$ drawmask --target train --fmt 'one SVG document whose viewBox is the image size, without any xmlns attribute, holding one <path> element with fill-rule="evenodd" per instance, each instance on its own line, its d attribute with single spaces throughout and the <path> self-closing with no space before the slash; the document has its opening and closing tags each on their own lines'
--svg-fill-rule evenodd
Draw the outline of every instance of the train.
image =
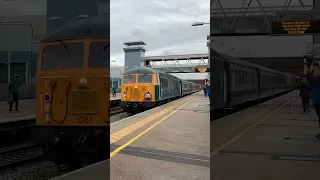
<svg viewBox="0 0 320 180">
<path fill-rule="evenodd" d="M 201 90 L 203 89 L 202 85 L 180 79 L 178 77 L 147 67 L 137 67 L 127 71 L 122 75 L 121 98 L 120 106 L 129 114 L 135 114 L 165 103 L 182 97 Z"/>
<path fill-rule="evenodd" d="M 66 25 L 48 34 L 40 43 L 40 50 L 37 62 L 36 85 L 36 124 L 39 128 L 38 142 L 42 145 L 44 154 L 51 154 L 59 168 L 66 164 L 68 168 L 76 169 L 82 167 L 84 163 L 90 163 L 100 161 L 109 158 L 109 143 L 110 125 L 109 114 L 110 108 L 109 104 L 110 98 L 110 28 L 109 15 L 81 19 Z"/>
<path fill-rule="evenodd" d="M 299 82 L 299 77 L 291 73 L 278 71 L 265 67 L 247 62 L 247 61 L 239 59 L 223 53 L 219 53 L 211 48 L 210 53 L 210 67 L 211 93 L 213 97 L 210 100 L 210 108 L 213 116 L 222 117 L 226 110 L 250 102 L 259 101 L 263 99 L 273 97 L 276 95 L 295 90 Z"/>
</svg>

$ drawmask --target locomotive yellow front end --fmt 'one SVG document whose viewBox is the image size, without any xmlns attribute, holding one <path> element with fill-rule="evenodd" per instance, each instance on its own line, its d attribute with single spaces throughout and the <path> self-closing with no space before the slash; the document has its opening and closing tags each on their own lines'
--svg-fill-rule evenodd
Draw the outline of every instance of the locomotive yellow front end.
<svg viewBox="0 0 320 180">
<path fill-rule="evenodd" d="M 138 74 L 136 73 L 132 73 L 129 71 L 122 76 L 121 99 L 121 107 L 126 111 L 129 113 L 133 114 L 152 108 L 156 105 L 156 90 L 159 85 L 159 76 L 156 74 L 152 74 L 149 72 L 141 71 L 140 70 Z M 135 71 L 135 69 L 132 70 Z"/>
<path fill-rule="evenodd" d="M 100 49 L 109 44 L 109 41 L 85 40 L 73 40 L 69 41 L 63 41 L 63 45 L 59 42 L 45 43 L 41 45 L 41 52 L 39 56 L 39 65 L 36 77 L 37 85 L 37 117 L 36 119 L 37 125 L 44 126 L 109 126 L 109 116 L 108 112 L 110 95 L 109 90 L 109 69 L 100 67 L 95 62 L 97 57 L 92 57 L 95 59 L 83 58 L 89 56 L 85 52 L 85 47 L 91 47 L 91 57 Z M 66 50 L 64 46 L 68 47 Z M 95 68 L 89 67 L 94 66 Z"/>
<path fill-rule="evenodd" d="M 44 150 L 48 154 L 53 154 L 58 167 L 62 164 L 66 164 L 73 168 L 80 168 L 84 162 L 89 163 L 100 161 L 109 158 L 110 126 L 109 120 L 110 82 L 110 51 L 109 26 L 108 17 L 101 16 L 78 21 L 65 26 L 51 33 L 41 41 L 36 78 L 36 123 L 40 132 L 41 136 L 38 136 L 43 144 Z"/>
</svg>

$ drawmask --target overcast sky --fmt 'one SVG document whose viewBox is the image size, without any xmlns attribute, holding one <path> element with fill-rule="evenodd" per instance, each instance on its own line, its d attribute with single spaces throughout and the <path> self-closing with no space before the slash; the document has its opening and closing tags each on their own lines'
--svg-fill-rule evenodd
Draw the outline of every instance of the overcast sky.
<svg viewBox="0 0 320 180">
<path fill-rule="evenodd" d="M 209 22 L 210 20 L 210 9 L 208 0 L 141 0 L 137 1 L 119 0 L 112 0 L 111 5 L 111 60 L 117 60 L 118 64 L 123 64 L 124 57 L 123 50 L 124 46 L 123 42 L 134 41 L 138 41 L 143 40 L 146 44 L 146 56 L 161 55 L 183 54 L 198 53 L 207 53 L 206 38 L 209 33 L 210 25 L 192 27 L 191 24 L 198 21 Z"/>
<path fill-rule="evenodd" d="M 146 56 L 176 54 L 207 53 L 206 42 L 206 37 L 209 33 L 209 26 L 190 27 L 193 22 L 200 21 L 209 22 L 209 0 L 140 0 L 136 1 L 122 0 L 111 0 L 111 60 L 116 60 L 118 65 L 123 65 L 124 56 L 123 51 L 123 42 L 141 40 L 146 43 Z M 46 0 L 16 0 L 16 2 L 9 2 L 6 6 L 6 13 L 10 15 L 33 15 L 46 13 Z M 220 0 L 224 8 L 232 7 L 239 7 L 244 0 Z M 263 6 L 280 6 L 284 4 L 286 0 L 259 0 Z M 0 0 L 0 15 L 3 14 L 4 0 Z M 292 5 L 298 5 L 300 0 L 292 0 Z M 302 0 L 307 5 L 312 4 L 312 0 Z M 256 0 L 252 0 L 251 6 L 257 6 Z"/>
<path fill-rule="evenodd" d="M 141 0 L 137 1 L 123 0 L 111 0 L 111 60 L 117 60 L 119 65 L 123 65 L 124 56 L 123 51 L 124 46 L 123 42 L 141 40 L 146 43 L 146 56 L 170 54 L 207 53 L 206 41 L 206 37 L 209 33 L 209 25 L 204 26 L 192 27 L 191 24 L 197 21 L 209 22 L 209 16 L 210 9 L 209 4 L 209 0 Z M 46 0 L 18 0 L 15 2 L 9 2 L 6 6 L 6 13 L 12 15 L 18 15 L 45 14 L 45 10 Z M 0 13 L 3 12 L 3 0 L 0 0 Z"/>
</svg>

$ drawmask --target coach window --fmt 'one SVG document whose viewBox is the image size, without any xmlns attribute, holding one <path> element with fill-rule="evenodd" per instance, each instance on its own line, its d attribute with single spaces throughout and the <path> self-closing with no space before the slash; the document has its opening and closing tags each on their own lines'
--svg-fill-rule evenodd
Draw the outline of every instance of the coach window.
<svg viewBox="0 0 320 180">
<path fill-rule="evenodd" d="M 240 71 L 242 72 L 241 77 L 242 75 L 241 81 L 242 83 L 240 84 L 244 84 L 245 80 L 244 82 L 245 76 L 244 78 L 245 74 L 244 76 L 245 72 L 244 71 Z"/>
<path fill-rule="evenodd" d="M 88 66 L 92 68 L 106 68 L 110 67 L 110 43 L 108 42 L 92 42 L 90 45 L 89 59 Z"/>
<path fill-rule="evenodd" d="M 66 69 L 70 69 L 81 68 L 83 64 L 84 47 L 84 43 L 62 43 L 64 44 L 55 45 L 51 45 L 44 47 L 43 51 L 42 60 L 42 70 L 47 70 Z"/>
<path fill-rule="evenodd" d="M 245 84 L 248 84 L 248 72 L 245 72 Z"/>
<path fill-rule="evenodd" d="M 255 73 L 251 72 L 251 84 L 254 84 L 254 74 Z"/>
</svg>

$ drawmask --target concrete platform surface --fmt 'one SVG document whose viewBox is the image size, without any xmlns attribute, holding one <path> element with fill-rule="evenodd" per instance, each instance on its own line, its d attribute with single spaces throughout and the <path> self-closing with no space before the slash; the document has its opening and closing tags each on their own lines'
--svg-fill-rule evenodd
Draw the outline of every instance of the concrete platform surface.
<svg viewBox="0 0 320 180">
<path fill-rule="evenodd" d="M 296 180 L 302 180 L 306 179 L 311 180 L 316 179 L 320 179 L 320 139 L 314 138 L 320 131 L 319 125 L 314 110 L 307 114 L 301 114 L 302 110 L 300 97 L 295 98 L 294 105 L 292 109 L 292 102 L 293 92 L 282 96 L 248 109 L 213 122 L 211 122 L 211 178 L 222 180 L 281 180 L 285 179 Z"/>
<path fill-rule="evenodd" d="M 14 112 L 16 111 L 11 112 L 7 111 L 9 110 L 9 106 L 7 103 L 7 101 L 0 101 L 0 123 L 8 122 L 13 121 L 17 121 L 21 119 L 22 120 L 26 119 L 35 118 L 36 110 L 36 100 L 34 99 L 28 99 L 26 100 L 20 100 L 19 103 L 19 108 L 20 112 Z M 117 100 L 121 99 L 121 93 L 117 93 L 117 95 L 116 97 L 112 97 L 112 94 L 110 94 L 110 100 Z"/>
<path fill-rule="evenodd" d="M 160 107 L 153 109 L 155 111 L 150 111 L 141 116 L 137 116 L 131 119 L 131 123 L 128 124 L 129 121 L 122 121 L 111 126 L 111 149 L 110 170 L 110 179 L 114 180 L 145 179 L 159 180 L 174 179 L 188 180 L 201 179 L 205 180 L 210 178 L 210 143 L 209 134 L 210 128 L 209 124 L 210 122 L 209 99 L 201 96 L 196 93 Z M 118 137 L 124 134 L 128 135 L 117 140 L 112 140 L 119 131 Z M 138 129 L 128 134 L 135 126 L 141 126 L 141 124 L 145 124 Z M 126 127 L 132 126 L 125 131 L 121 131 Z M 127 124 L 119 129 L 122 124 Z M 114 153 L 119 150 L 119 153 Z"/>
<path fill-rule="evenodd" d="M 20 100 L 19 103 L 19 108 L 20 112 L 10 111 L 12 112 L 7 111 L 9 110 L 9 106 L 6 101 L 1 101 L 0 104 L 0 123 L 11 121 L 15 121 L 24 118 L 35 118 L 36 110 L 35 106 L 36 102 L 35 99 L 30 99 L 26 100 Z M 14 104 L 13 106 L 15 106 Z M 13 108 L 14 110 L 14 107 Z"/>
</svg>

